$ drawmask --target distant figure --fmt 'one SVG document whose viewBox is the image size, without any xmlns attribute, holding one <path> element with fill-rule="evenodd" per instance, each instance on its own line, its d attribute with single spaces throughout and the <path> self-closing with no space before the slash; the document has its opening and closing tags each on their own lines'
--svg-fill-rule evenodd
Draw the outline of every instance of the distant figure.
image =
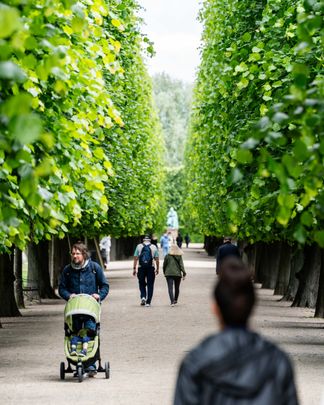
<svg viewBox="0 0 324 405">
<path fill-rule="evenodd" d="M 179 229 L 178 216 L 176 212 L 173 207 L 171 207 L 167 215 L 167 224 L 168 228 L 175 229 Z"/>
<path fill-rule="evenodd" d="M 110 236 L 106 236 L 101 239 L 99 244 L 100 252 L 101 255 L 104 263 L 105 269 L 108 269 L 108 265 L 110 261 L 110 254 L 111 242 L 111 238 Z"/>
<path fill-rule="evenodd" d="M 220 324 L 221 331 L 204 339 L 201 343 L 188 353 L 182 362 L 179 372 L 175 392 L 174 405 L 216 405 L 220 404 L 233 405 L 298 405 L 296 390 L 291 362 L 286 354 L 274 344 L 248 329 L 248 321 L 255 302 L 255 293 L 250 274 L 241 262 L 238 270 L 226 264 L 224 260 L 218 282 L 214 290 L 213 311 Z M 231 257 L 231 262 L 241 260 Z"/>
<path fill-rule="evenodd" d="M 232 256 L 239 258 L 241 257 L 240 252 L 237 246 L 231 243 L 231 238 L 229 237 L 224 237 L 223 241 L 223 245 L 219 246 L 216 257 L 216 273 L 219 274 L 219 270 L 221 266 L 222 261 L 227 257 Z"/>
<path fill-rule="evenodd" d="M 177 245 L 181 250 L 183 239 L 181 233 L 179 232 L 177 237 L 176 240 Z"/>
<path fill-rule="evenodd" d="M 158 247 L 158 240 L 155 234 L 153 234 L 151 240 L 151 244 L 157 247 Z"/>
<path fill-rule="evenodd" d="M 188 232 L 185 236 L 186 249 L 187 248 L 189 247 L 190 240 L 190 236 L 189 238 Z"/>
<path fill-rule="evenodd" d="M 185 271 L 182 257 L 183 253 L 181 249 L 176 245 L 172 245 L 169 252 L 164 259 L 163 266 L 163 271 L 167 281 L 169 297 L 171 306 L 177 305 L 179 295 L 181 279 L 185 280 L 186 273 Z"/>
<path fill-rule="evenodd" d="M 133 276 L 137 276 L 139 284 L 140 296 L 141 300 L 140 304 L 143 306 L 150 307 L 153 295 L 153 291 L 154 287 L 155 277 L 159 272 L 159 255 L 157 247 L 151 244 L 151 240 L 149 236 L 145 236 L 143 239 L 143 243 L 137 245 L 134 255 L 133 270 Z"/>
<path fill-rule="evenodd" d="M 160 245 L 163 253 L 163 257 L 164 257 L 168 254 L 170 245 L 170 241 L 168 232 L 166 230 L 165 232 L 160 239 Z"/>
</svg>

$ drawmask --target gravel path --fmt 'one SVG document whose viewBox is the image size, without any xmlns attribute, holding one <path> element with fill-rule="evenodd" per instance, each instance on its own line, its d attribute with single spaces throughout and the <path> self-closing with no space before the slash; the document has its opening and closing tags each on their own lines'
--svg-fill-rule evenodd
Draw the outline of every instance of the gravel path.
<svg viewBox="0 0 324 405">
<path fill-rule="evenodd" d="M 31 305 L 22 311 L 23 317 L 2 319 L 4 328 L 0 330 L 0 398 L 2 404 L 68 404 L 151 405 L 171 405 L 178 364 L 183 355 L 206 335 L 216 330 L 217 326 L 210 312 L 210 294 L 215 278 L 215 262 L 196 245 L 185 251 L 185 266 L 188 273 L 187 280 L 182 283 L 179 304 L 175 307 L 169 306 L 166 283 L 162 274 L 158 276 L 151 308 L 140 307 L 137 280 L 131 275 L 132 261 L 113 262 L 108 275 L 112 291 L 102 305 L 101 334 L 101 352 L 103 361 L 109 360 L 111 365 L 111 379 L 107 381 L 102 373 L 91 379 L 86 379 L 80 384 L 69 374 L 64 381 L 59 381 L 59 363 L 64 360 L 63 341 L 63 315 L 64 302 L 60 300 L 45 300 L 39 305 Z M 291 356 L 294 362 L 301 405 L 320 405 L 324 387 L 324 320 L 314 319 L 312 310 L 289 307 L 287 303 L 279 302 L 270 290 L 258 290 L 260 299 L 253 321 L 253 327 L 282 346 Z"/>
</svg>

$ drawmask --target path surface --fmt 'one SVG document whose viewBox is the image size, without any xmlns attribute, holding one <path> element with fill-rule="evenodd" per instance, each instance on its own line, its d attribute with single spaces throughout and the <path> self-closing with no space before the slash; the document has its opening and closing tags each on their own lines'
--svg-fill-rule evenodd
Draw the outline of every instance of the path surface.
<svg viewBox="0 0 324 405">
<path fill-rule="evenodd" d="M 215 277 L 215 262 L 196 246 L 185 251 L 185 264 L 188 274 L 187 280 L 182 285 L 179 305 L 174 308 L 169 305 L 165 280 L 162 274 L 157 278 L 152 308 L 140 307 L 136 280 L 131 275 L 132 262 L 128 261 L 112 263 L 108 275 L 111 287 L 109 297 L 102 305 L 102 339 L 101 346 L 102 360 L 111 362 L 111 380 L 104 380 L 103 373 L 92 379 L 86 379 L 80 384 L 69 375 L 64 381 L 59 381 L 59 363 L 64 360 L 63 341 L 63 315 L 64 302 L 60 300 L 48 300 L 39 305 L 33 305 L 22 311 L 24 317 L 2 319 L 4 328 L 0 330 L 0 403 L 7 404 L 63 404 L 153 405 L 171 405 L 179 361 L 188 350 L 205 336 L 217 329 L 214 320 L 210 313 L 210 293 Z M 302 405 L 319 405 L 324 383 L 324 320 L 314 319 L 312 310 L 289 307 L 289 303 L 280 303 L 270 290 L 259 290 L 259 305 L 253 319 L 253 326 L 271 339 L 279 343 L 292 357 L 295 365 L 299 394 Z"/>
</svg>

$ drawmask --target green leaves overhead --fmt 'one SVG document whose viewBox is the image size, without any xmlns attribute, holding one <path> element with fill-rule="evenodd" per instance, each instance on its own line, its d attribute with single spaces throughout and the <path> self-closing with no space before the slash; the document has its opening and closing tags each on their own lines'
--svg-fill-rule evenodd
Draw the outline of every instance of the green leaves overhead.
<svg viewBox="0 0 324 405">
<path fill-rule="evenodd" d="M 186 159 L 188 191 L 187 211 L 193 214 L 203 234 L 220 236 L 235 231 L 239 237 L 250 241 L 283 239 L 296 240 L 301 243 L 316 241 L 323 246 L 321 234 L 324 224 L 323 165 L 324 159 L 323 124 L 323 10 L 319 1 L 292 1 L 282 2 L 278 0 L 245 1 L 204 0 L 200 15 L 204 27 L 202 42 L 202 59 L 196 82 L 191 132 Z"/>
<path fill-rule="evenodd" d="M 2 197 L 0 205 L 0 249 L 16 244 L 22 249 L 29 239 L 36 241 L 56 235 L 63 237 L 66 232 L 91 235 L 98 234 L 101 229 L 114 230 L 114 235 L 139 234 L 148 224 L 153 225 L 159 199 L 160 182 L 158 170 L 161 154 L 157 152 L 151 160 L 146 159 L 160 138 L 150 98 L 152 89 L 140 56 L 142 37 L 136 12 L 138 5 L 132 0 L 122 2 L 101 0 L 79 1 L 38 0 L 33 2 L 17 1 L 0 3 L 0 189 Z M 119 212 L 113 218 L 109 211 L 125 199 L 136 195 L 135 189 L 140 185 L 145 173 L 147 183 L 153 178 L 150 189 L 125 208 L 126 214 Z M 132 226 L 132 208 L 142 206 L 138 221 Z M 132 176 L 126 167 L 132 167 L 134 153 L 137 157 Z M 124 195 L 116 193 L 122 182 Z M 124 224 L 115 226 L 122 216 Z M 143 148 L 138 148 L 142 137 Z"/>
</svg>

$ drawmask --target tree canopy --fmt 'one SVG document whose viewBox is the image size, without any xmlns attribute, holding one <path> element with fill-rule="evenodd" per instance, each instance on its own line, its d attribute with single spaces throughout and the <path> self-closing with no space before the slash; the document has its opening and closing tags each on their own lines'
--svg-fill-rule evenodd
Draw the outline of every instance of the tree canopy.
<svg viewBox="0 0 324 405">
<path fill-rule="evenodd" d="M 139 6 L 136 1 L 78 1 L 38 0 L 32 1 L 1 1 L 0 8 L 0 157 L 1 172 L 0 187 L 2 197 L 0 204 L 0 247 L 2 251 L 14 244 L 22 249 L 29 240 L 38 241 L 56 235 L 63 237 L 67 232 L 93 234 L 104 228 L 116 236 L 139 234 L 159 221 L 159 207 L 162 196 L 162 176 L 160 172 L 163 142 L 151 98 L 151 84 L 140 55 L 149 42 L 140 32 L 140 21 L 136 14 Z"/>
<path fill-rule="evenodd" d="M 202 41 L 202 59 L 194 92 L 194 102 L 190 138 L 186 158 L 188 193 L 186 210 L 204 234 L 218 236 L 229 233 L 236 233 L 239 238 L 251 241 L 280 239 L 289 241 L 296 240 L 301 243 L 315 241 L 324 246 L 323 212 L 323 36 L 323 10 L 319 1 L 290 1 L 282 2 L 278 0 L 246 1 L 205 0 L 202 4 L 200 18 L 204 26 Z"/>
<path fill-rule="evenodd" d="M 164 72 L 153 76 L 153 81 L 154 99 L 157 109 L 165 142 L 165 149 L 166 163 L 168 167 L 175 167 L 183 164 L 184 154 L 184 149 L 188 135 L 189 121 L 191 106 L 192 85 L 184 82 L 180 80 L 174 79 Z"/>
</svg>

